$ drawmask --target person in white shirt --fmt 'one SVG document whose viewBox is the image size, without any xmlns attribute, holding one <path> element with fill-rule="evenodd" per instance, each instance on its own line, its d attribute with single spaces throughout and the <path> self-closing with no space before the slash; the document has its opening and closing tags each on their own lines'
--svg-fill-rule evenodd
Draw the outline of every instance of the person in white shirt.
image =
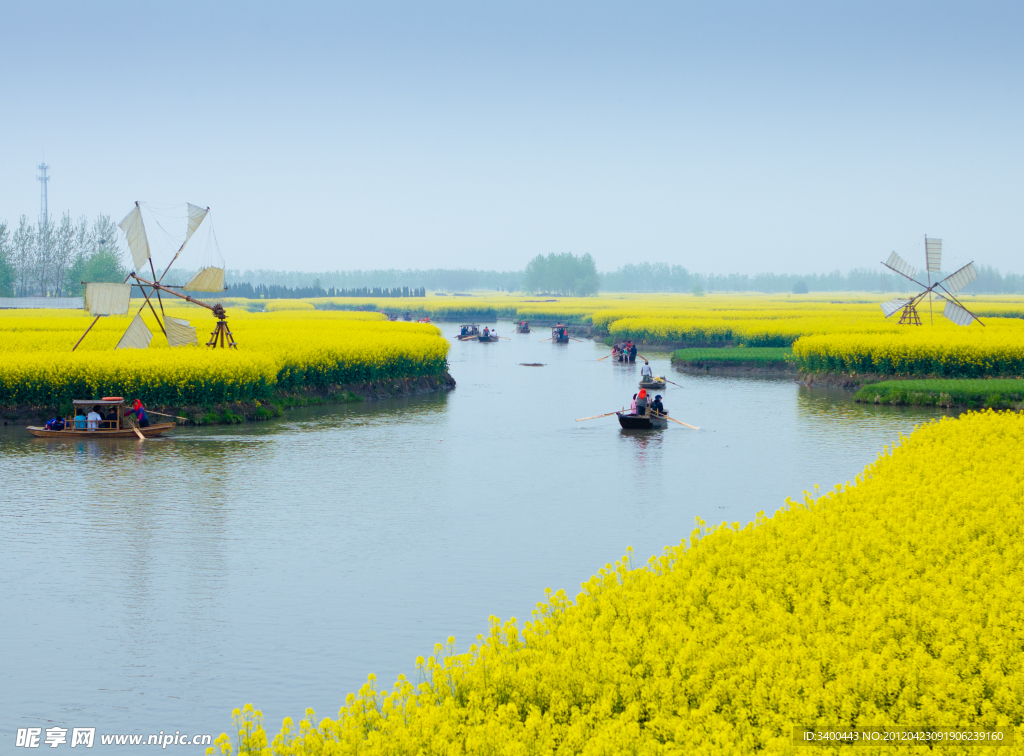
<svg viewBox="0 0 1024 756">
<path fill-rule="evenodd" d="M 98 413 L 98 407 L 94 407 L 88 414 L 86 417 L 88 430 L 98 430 L 100 421 L 102 420 L 102 416 Z"/>
<path fill-rule="evenodd" d="M 641 379 L 648 381 L 652 380 L 653 376 L 652 368 L 650 367 L 649 362 L 645 360 L 645 362 L 641 370 Z"/>
</svg>

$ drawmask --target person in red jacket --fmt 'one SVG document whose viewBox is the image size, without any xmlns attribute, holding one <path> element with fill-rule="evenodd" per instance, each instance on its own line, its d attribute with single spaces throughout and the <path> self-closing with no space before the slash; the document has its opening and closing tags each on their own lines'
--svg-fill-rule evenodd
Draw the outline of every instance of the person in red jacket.
<svg viewBox="0 0 1024 756">
<path fill-rule="evenodd" d="M 140 400 L 135 399 L 133 403 L 133 408 L 130 410 L 124 413 L 126 417 L 129 415 L 135 415 L 138 421 L 138 425 L 142 428 L 149 427 L 150 424 L 144 408 Z"/>
</svg>

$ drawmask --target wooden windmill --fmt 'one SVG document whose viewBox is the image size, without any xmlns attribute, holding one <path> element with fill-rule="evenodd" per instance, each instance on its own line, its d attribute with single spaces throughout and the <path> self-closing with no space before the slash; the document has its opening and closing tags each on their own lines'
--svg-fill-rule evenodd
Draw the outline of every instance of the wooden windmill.
<svg viewBox="0 0 1024 756">
<path fill-rule="evenodd" d="M 916 307 L 927 296 L 932 322 L 935 315 L 930 311 L 934 296 L 945 302 L 942 315 L 958 325 L 966 326 L 975 321 L 984 326 L 983 322 L 956 299 L 955 294 L 977 278 L 977 272 L 972 261 L 952 274 L 933 283 L 931 279 L 933 273 L 938 275 L 941 270 L 942 240 L 925 236 L 927 285 L 916 280 L 917 270 L 894 251 L 883 265 L 909 280 L 923 290 L 909 299 L 896 298 L 881 304 L 886 319 L 901 310 L 900 324 L 921 325 L 921 320 Z"/>
<path fill-rule="evenodd" d="M 204 266 L 183 286 L 173 286 L 162 282 L 204 219 L 209 227 L 209 209 L 187 204 L 187 228 L 184 240 L 161 275 L 156 274 L 142 213 L 142 205 L 137 201 L 134 208 L 119 224 L 127 239 L 135 270 L 130 272 L 123 283 L 85 283 L 84 306 L 95 318 L 72 349 L 74 351 L 99 319 L 105 315 L 123 315 L 128 313 L 132 287 L 137 287 L 145 299 L 116 348 L 147 348 L 153 335 L 141 316 L 142 311 L 148 306 L 171 347 L 198 343 L 196 329 L 186 321 L 166 315 L 160 293 L 165 293 L 210 310 L 216 318 L 216 324 L 206 345 L 210 347 L 238 348 L 226 323 L 227 313 L 221 304 L 207 304 L 181 292 L 211 292 L 224 290 L 224 267 Z M 151 300 L 155 294 L 160 310 L 159 315 Z M 147 264 L 150 271 L 149 277 L 144 271 Z"/>
</svg>

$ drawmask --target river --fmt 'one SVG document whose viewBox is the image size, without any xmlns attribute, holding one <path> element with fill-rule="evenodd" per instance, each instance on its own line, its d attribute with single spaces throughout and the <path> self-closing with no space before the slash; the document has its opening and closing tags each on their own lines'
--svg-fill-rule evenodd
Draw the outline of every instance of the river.
<svg viewBox="0 0 1024 756">
<path fill-rule="evenodd" d="M 298 719 L 307 706 L 330 717 L 371 671 L 385 687 L 401 672 L 414 677 L 414 659 L 451 635 L 465 651 L 493 615 L 526 620 L 547 586 L 576 594 L 582 581 L 632 547 L 639 562 L 688 536 L 696 519 L 747 522 L 820 483 L 823 490 L 852 479 L 901 435 L 939 411 L 855 405 L 847 392 L 806 388 L 792 381 L 690 376 L 670 370 L 667 353 L 648 353 L 655 371 L 682 385 L 662 392 L 670 415 L 702 428 L 622 432 L 613 417 L 579 423 L 575 419 L 618 409 L 635 393 L 639 367 L 597 361 L 608 349 L 591 341 L 552 344 L 547 329 L 521 336 L 501 322 L 499 343 L 453 343 L 449 363 L 459 387 L 448 394 L 296 411 L 260 424 L 176 429 L 168 438 L 146 441 L 47 442 L 14 427 L 0 428 L 0 623 L 5 646 L 0 672 L 1 751 L 11 752 L 17 728 L 96 727 L 96 752 L 130 753 L 129 747 L 101 747 L 99 733 L 218 733 L 231 729 L 230 709 L 250 701 L 263 710 L 272 734 L 286 714 Z M 204 748 L 178 746 L 174 753 L 202 753 Z"/>
</svg>

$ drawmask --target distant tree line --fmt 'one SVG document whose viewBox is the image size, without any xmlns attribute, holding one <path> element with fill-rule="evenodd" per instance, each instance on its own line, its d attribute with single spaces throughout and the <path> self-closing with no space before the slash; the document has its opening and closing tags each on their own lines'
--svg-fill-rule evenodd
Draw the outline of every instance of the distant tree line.
<svg viewBox="0 0 1024 756">
<path fill-rule="evenodd" d="M 589 252 L 579 257 L 567 252 L 558 254 L 538 255 L 527 264 L 523 279 L 523 289 L 532 293 L 548 293 L 573 296 L 590 296 L 596 294 L 600 287 L 600 279 L 596 269 L 596 264 Z"/>
<path fill-rule="evenodd" d="M 908 290 L 907 280 L 883 269 L 859 268 L 843 273 L 838 270 L 824 274 L 708 274 L 692 273 L 682 266 L 659 263 L 626 264 L 617 271 L 600 274 L 600 288 L 605 291 L 640 292 L 691 292 L 696 291 L 727 292 L 797 293 L 840 291 L 871 291 L 896 292 Z M 965 293 L 980 294 L 1024 293 L 1024 276 L 1010 273 L 1004 275 L 991 266 L 977 266 L 978 278 L 964 289 Z"/>
<path fill-rule="evenodd" d="M 389 298 L 412 297 L 426 297 L 426 289 L 422 287 L 367 287 L 348 289 L 329 287 L 325 289 L 317 284 L 307 287 L 290 287 L 286 286 L 244 283 L 229 284 L 224 296 L 257 299 L 271 299 L 329 297 L 376 297 Z"/>
<path fill-rule="evenodd" d="M 457 269 L 350 271 L 312 273 L 257 270 L 227 270 L 227 278 L 240 287 L 282 287 L 280 297 L 329 296 L 328 294 L 294 293 L 314 290 L 342 292 L 330 296 L 390 296 L 384 292 L 400 291 L 404 288 L 445 292 L 480 290 L 515 291 L 585 296 L 601 291 L 642 292 L 734 292 L 791 293 L 839 291 L 868 291 L 897 292 L 909 290 L 904 279 L 881 268 L 864 268 L 820 274 L 707 274 L 692 272 L 683 266 L 660 263 L 628 264 L 612 272 L 598 273 L 589 254 L 578 257 L 566 253 L 535 257 L 524 271 L 486 271 Z M 978 266 L 978 279 L 965 289 L 965 293 L 1024 293 L 1024 276 L 1011 273 L 1003 274 L 991 266 Z M 195 271 L 172 270 L 165 280 L 173 284 L 183 284 Z M 229 293 L 233 296 L 251 296 L 247 294 Z"/>
<path fill-rule="evenodd" d="M 81 281 L 120 282 L 127 274 L 118 240 L 116 224 L 107 215 L 98 215 L 91 224 L 84 215 L 75 223 L 69 213 L 65 213 L 58 222 L 48 218 L 35 225 L 31 224 L 23 214 L 16 229 L 9 228 L 6 222 L 0 221 L 0 296 L 74 296 L 82 293 Z"/>
<path fill-rule="evenodd" d="M 260 269 L 227 269 L 225 278 L 230 281 L 247 282 L 254 287 L 259 285 L 288 287 L 292 289 L 315 288 L 355 291 L 369 289 L 392 290 L 405 288 L 449 292 L 473 290 L 520 291 L 523 272 L 486 271 L 463 269 L 402 270 L 398 269 L 313 272 L 283 271 Z M 172 269 L 165 279 L 166 284 L 183 285 L 195 271 Z"/>
</svg>

